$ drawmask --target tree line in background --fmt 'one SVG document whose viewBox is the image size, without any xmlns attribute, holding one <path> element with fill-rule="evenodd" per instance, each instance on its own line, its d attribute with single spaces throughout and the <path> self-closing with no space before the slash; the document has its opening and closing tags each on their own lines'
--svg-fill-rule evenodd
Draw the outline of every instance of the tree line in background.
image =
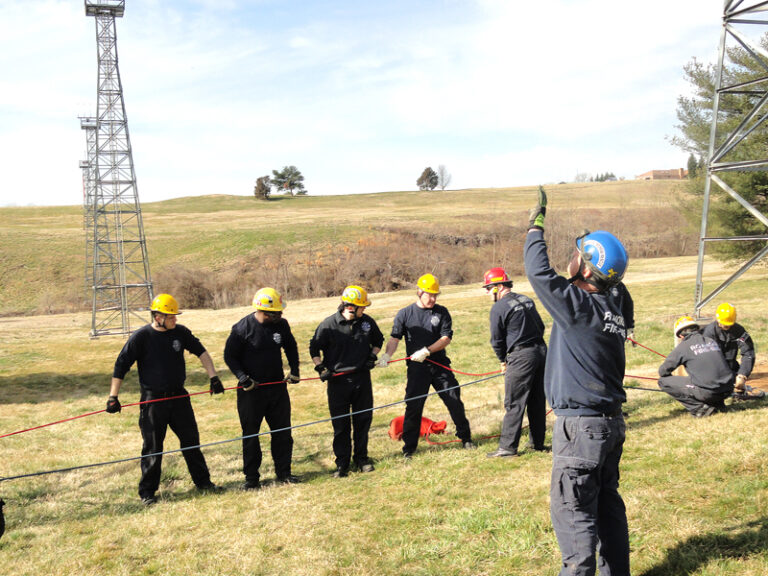
<svg viewBox="0 0 768 576">
<path fill-rule="evenodd" d="M 684 67 L 686 79 L 693 89 L 693 96 L 679 96 L 677 111 L 679 135 L 672 138 L 671 142 L 679 148 L 690 153 L 688 161 L 688 190 L 695 199 L 681 204 L 682 212 L 692 225 L 700 225 L 704 190 L 707 176 L 705 159 L 708 155 L 717 67 L 712 63 L 704 64 L 694 59 Z M 748 216 L 743 207 L 728 194 L 717 194 L 717 201 L 710 203 L 708 225 L 710 236 L 744 236 L 765 235 L 768 231 L 757 219 Z M 761 90 L 746 90 L 737 94 L 722 92 L 719 97 L 719 118 L 716 148 L 722 145 L 725 139 L 760 101 L 764 97 Z M 722 69 L 722 86 L 758 85 L 766 75 L 765 69 L 744 49 L 735 47 L 727 50 Z M 750 172 L 719 172 L 718 176 L 764 215 L 768 206 L 768 173 L 761 170 Z M 768 147 L 768 130 L 764 123 L 756 126 L 747 140 L 732 149 L 723 159 L 729 162 L 752 160 L 765 157 L 765 151 Z M 764 241 L 744 241 L 740 242 L 716 242 L 711 245 L 713 252 L 722 257 L 744 257 L 754 254 L 763 247 Z M 761 39 L 762 48 L 768 50 L 768 35 Z M 716 186 L 712 186 L 712 192 L 717 193 Z"/>
</svg>

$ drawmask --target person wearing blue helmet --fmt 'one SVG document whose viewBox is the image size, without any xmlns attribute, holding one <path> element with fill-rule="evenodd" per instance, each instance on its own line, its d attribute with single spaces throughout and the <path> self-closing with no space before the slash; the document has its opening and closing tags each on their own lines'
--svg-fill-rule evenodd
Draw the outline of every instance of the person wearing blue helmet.
<svg viewBox="0 0 768 576">
<path fill-rule="evenodd" d="M 562 555 L 561 575 L 593 576 L 599 566 L 600 574 L 629 575 L 629 539 L 625 505 L 619 493 L 619 467 L 626 431 L 622 408 L 626 396 L 623 386 L 627 329 L 628 292 L 621 282 L 628 265 L 628 255 L 622 243 L 611 233 L 604 231 L 585 233 L 576 240 L 576 249 L 567 267 L 568 277 L 558 275 L 550 264 L 543 232 L 547 201 L 545 191 L 540 186 L 538 204 L 531 212 L 524 252 L 526 273 L 534 291 L 553 319 L 544 379 L 546 397 L 556 416 L 552 441 L 553 463 L 550 493 L 550 515 Z"/>
</svg>

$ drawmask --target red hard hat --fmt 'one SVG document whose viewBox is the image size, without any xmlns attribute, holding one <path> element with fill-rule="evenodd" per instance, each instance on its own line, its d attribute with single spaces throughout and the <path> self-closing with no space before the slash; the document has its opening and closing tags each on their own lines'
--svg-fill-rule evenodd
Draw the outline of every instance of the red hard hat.
<svg viewBox="0 0 768 576">
<path fill-rule="evenodd" d="M 484 275 L 484 281 L 483 288 L 488 288 L 496 284 L 510 282 L 510 279 L 502 267 L 495 267 L 488 270 Z"/>
</svg>

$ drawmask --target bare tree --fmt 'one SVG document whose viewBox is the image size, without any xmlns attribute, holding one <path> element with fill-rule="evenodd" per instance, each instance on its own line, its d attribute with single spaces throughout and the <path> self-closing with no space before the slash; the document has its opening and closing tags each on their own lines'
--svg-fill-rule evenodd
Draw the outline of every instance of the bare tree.
<svg viewBox="0 0 768 576">
<path fill-rule="evenodd" d="M 438 167 L 437 173 L 438 179 L 438 185 L 443 191 L 450 185 L 452 177 L 445 166 L 441 164 Z"/>
</svg>

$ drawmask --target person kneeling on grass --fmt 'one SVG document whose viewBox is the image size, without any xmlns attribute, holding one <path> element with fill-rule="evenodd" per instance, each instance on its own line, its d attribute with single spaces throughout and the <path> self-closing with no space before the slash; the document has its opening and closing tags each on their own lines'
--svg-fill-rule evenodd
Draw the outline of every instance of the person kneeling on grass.
<svg viewBox="0 0 768 576">
<path fill-rule="evenodd" d="M 693 417 L 705 417 L 725 409 L 724 399 L 732 395 L 734 388 L 734 374 L 730 369 L 716 341 L 700 333 L 698 324 L 691 316 L 682 316 L 675 322 L 675 335 L 682 340 L 668 356 L 659 369 L 659 387 L 681 403 Z M 689 376 L 673 376 L 672 372 L 680 365 L 684 365 Z"/>
</svg>

